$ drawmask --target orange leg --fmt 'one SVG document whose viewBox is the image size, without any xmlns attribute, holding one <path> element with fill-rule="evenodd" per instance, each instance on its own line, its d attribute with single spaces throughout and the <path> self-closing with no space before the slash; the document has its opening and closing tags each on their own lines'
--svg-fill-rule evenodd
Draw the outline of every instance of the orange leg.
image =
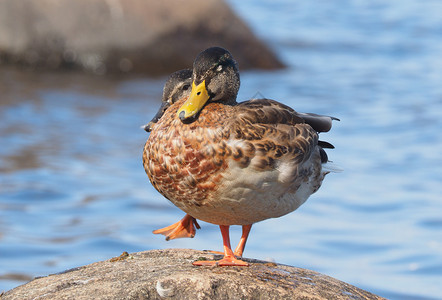
<svg viewBox="0 0 442 300">
<path fill-rule="evenodd" d="M 248 225 L 243 225 L 242 228 L 242 235 L 239 243 L 234 252 L 234 255 L 237 257 L 242 257 L 243 252 L 252 226 L 252 224 Z M 214 251 L 210 250 L 209 252 L 215 254 L 222 255 L 225 253 L 218 251 Z"/>
<path fill-rule="evenodd" d="M 242 228 L 242 235 L 239 243 L 234 252 L 234 255 L 237 257 L 242 257 L 243 253 L 252 225 L 252 224 L 248 225 L 243 225 Z"/>
<path fill-rule="evenodd" d="M 152 231 L 155 234 L 162 234 L 166 236 L 166 241 L 178 238 L 187 238 L 185 237 L 194 238 L 196 231 L 195 227 L 200 230 L 200 227 L 195 218 L 187 214 L 180 220 L 180 221 L 167 227 Z"/>
<path fill-rule="evenodd" d="M 243 261 L 236 258 L 232 250 L 231 249 L 229 233 L 229 227 L 231 226 L 224 225 L 220 225 L 220 228 L 223 239 L 224 255 L 224 256 L 221 260 L 217 261 L 197 261 L 193 262 L 193 265 L 200 266 L 215 266 L 213 265 L 222 266 L 249 266 L 249 264 L 248 263 Z"/>
</svg>

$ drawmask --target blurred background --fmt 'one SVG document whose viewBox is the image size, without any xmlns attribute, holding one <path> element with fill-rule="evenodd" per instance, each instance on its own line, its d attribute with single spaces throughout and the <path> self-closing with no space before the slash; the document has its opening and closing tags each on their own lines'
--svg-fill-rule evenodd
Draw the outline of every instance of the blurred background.
<svg viewBox="0 0 442 300">
<path fill-rule="evenodd" d="M 246 100 L 257 95 L 275 99 L 299 111 L 331 115 L 341 119 L 322 139 L 332 142 L 337 149 L 328 151 L 329 158 L 344 169 L 343 173 L 328 175 L 319 191 L 297 211 L 281 218 L 263 221 L 254 226 L 244 256 L 311 269 L 339 279 L 390 299 L 442 299 L 442 117 L 442 2 L 437 0 L 347 1 L 206 1 L 204 5 L 176 0 L 163 5 L 133 0 L 126 3 L 116 0 L 94 0 L 54 5 L 52 1 L 1 1 L 0 9 L 0 291 L 10 289 L 31 279 L 113 257 L 122 253 L 170 247 L 221 250 L 221 237 L 217 226 L 202 222 L 194 239 L 183 239 L 166 242 L 162 236 L 154 236 L 151 231 L 178 221 L 184 214 L 153 189 L 144 172 L 141 161 L 142 149 L 148 135 L 140 127 L 151 119 L 159 107 L 163 85 L 168 74 L 175 70 L 190 66 L 196 54 L 208 46 L 219 45 L 229 49 L 239 62 L 242 83 L 238 100 Z M 240 228 L 232 228 L 232 244 L 240 238 Z"/>
</svg>

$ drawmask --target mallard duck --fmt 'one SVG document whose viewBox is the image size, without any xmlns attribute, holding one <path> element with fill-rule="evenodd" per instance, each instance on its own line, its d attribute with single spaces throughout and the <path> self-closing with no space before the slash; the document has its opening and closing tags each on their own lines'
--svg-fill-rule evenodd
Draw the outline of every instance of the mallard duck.
<svg viewBox="0 0 442 300">
<path fill-rule="evenodd" d="M 318 141 L 318 132 L 330 130 L 334 118 L 312 114 L 302 114 L 285 105 L 271 99 L 258 99 L 237 103 L 236 99 L 240 84 L 238 65 L 228 50 L 218 47 L 212 47 L 200 53 L 196 58 L 193 65 L 191 94 L 173 103 L 155 125 L 144 147 L 143 162 L 145 170 L 153 186 L 175 205 L 186 213 L 187 223 L 192 223 L 194 218 L 219 225 L 223 239 L 224 257 L 217 261 L 195 261 L 193 265 L 248 266 L 246 262 L 241 259 L 252 224 L 266 219 L 280 217 L 295 210 L 306 201 L 308 197 L 319 189 L 327 171 L 322 166 L 329 161 L 323 148 L 333 148 L 330 143 Z M 231 249 L 229 231 L 230 225 L 242 225 L 243 233 L 235 252 Z"/>
</svg>

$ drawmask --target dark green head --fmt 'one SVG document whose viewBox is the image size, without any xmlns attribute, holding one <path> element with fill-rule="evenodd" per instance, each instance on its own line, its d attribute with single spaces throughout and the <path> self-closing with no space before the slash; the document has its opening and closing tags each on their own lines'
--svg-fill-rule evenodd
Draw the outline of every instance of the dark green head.
<svg viewBox="0 0 442 300">
<path fill-rule="evenodd" d="M 232 104 L 236 103 L 236 98 L 240 85 L 240 78 L 237 63 L 233 58 L 229 51 L 220 47 L 211 47 L 200 53 L 196 58 L 193 65 L 192 90 L 188 99 L 178 111 L 177 114 L 182 121 L 195 116 L 201 111 L 207 102 L 218 102 L 226 104 Z"/>
</svg>

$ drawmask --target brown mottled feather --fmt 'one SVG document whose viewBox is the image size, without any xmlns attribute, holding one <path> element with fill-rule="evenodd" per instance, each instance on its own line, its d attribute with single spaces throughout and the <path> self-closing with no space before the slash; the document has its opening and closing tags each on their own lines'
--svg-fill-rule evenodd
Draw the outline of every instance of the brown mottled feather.
<svg viewBox="0 0 442 300">
<path fill-rule="evenodd" d="M 233 106 L 216 103 L 211 103 L 206 106 L 195 121 L 189 124 L 182 123 L 176 116 L 176 111 L 185 99 L 182 99 L 168 109 L 151 134 L 145 146 L 143 160 L 147 175 L 156 189 L 181 209 L 197 217 L 190 207 L 199 207 L 208 205 L 225 178 L 229 175 L 228 168 L 233 161 L 241 168 L 248 168 L 254 172 L 262 172 L 275 170 L 280 166 L 282 161 L 291 161 L 294 168 L 286 181 L 292 181 L 290 190 L 296 190 L 307 177 L 312 176 L 309 168 L 301 167 L 303 163 L 309 160 L 313 154 L 319 155 L 318 133 L 290 108 L 273 100 L 257 100 L 244 102 Z"/>
</svg>

